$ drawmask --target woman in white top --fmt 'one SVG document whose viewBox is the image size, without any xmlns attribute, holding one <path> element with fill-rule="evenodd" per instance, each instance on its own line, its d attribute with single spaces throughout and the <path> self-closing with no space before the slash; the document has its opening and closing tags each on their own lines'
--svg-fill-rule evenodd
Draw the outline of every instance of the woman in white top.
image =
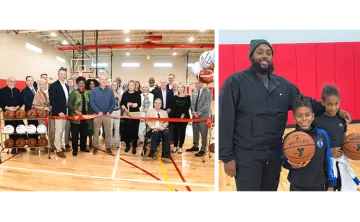
<svg viewBox="0 0 360 222">
<path fill-rule="evenodd" d="M 153 94 L 149 92 L 149 85 L 148 83 L 144 83 L 142 86 L 141 91 L 142 91 L 141 95 L 141 99 L 140 116 L 142 117 L 146 117 L 146 112 L 149 110 L 147 109 L 153 108 L 153 104 L 154 96 Z M 140 121 L 139 130 L 139 135 L 140 143 L 143 143 L 145 138 L 144 137 L 144 136 L 146 132 L 146 126 L 145 121 Z"/>
<path fill-rule="evenodd" d="M 112 118 L 111 121 L 111 126 L 110 130 L 111 134 L 111 144 L 115 144 L 113 145 L 117 148 L 119 148 L 119 139 L 120 131 L 119 133 L 120 127 L 120 119 L 118 118 Z M 121 99 L 120 97 L 119 88 L 117 82 L 113 81 L 111 85 L 111 88 L 114 94 L 115 101 L 115 105 L 114 110 L 111 114 L 112 117 L 118 117 L 121 115 L 120 104 Z M 115 132 L 113 132 L 113 129 L 115 129 Z"/>
</svg>

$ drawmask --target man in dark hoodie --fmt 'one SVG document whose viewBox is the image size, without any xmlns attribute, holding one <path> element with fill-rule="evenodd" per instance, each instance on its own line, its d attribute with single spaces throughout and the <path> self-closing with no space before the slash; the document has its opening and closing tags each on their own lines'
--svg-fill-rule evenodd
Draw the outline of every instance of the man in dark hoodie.
<svg viewBox="0 0 360 222">
<path fill-rule="evenodd" d="M 250 49 L 249 58 L 252 63 L 251 67 L 240 72 L 235 73 L 228 77 L 222 87 L 219 99 L 219 157 L 224 163 L 225 173 L 232 177 L 235 176 L 237 189 L 239 191 L 277 191 L 281 169 L 281 162 L 282 138 L 288 117 L 288 110 L 292 109 L 294 98 L 301 93 L 295 86 L 284 78 L 272 73 L 274 69 L 273 60 L 273 50 L 271 45 L 268 41 L 261 39 L 257 39 L 250 42 Z M 324 110 L 320 103 L 314 100 L 310 99 L 315 116 L 322 114 Z M 348 122 L 351 122 L 351 118 L 348 112 L 341 110 L 337 114 Z"/>
</svg>

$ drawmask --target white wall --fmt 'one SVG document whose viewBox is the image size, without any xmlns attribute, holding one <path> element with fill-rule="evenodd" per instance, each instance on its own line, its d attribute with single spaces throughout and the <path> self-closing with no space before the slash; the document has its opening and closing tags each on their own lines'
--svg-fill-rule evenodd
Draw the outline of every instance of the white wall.
<svg viewBox="0 0 360 222">
<path fill-rule="evenodd" d="M 130 80 L 138 80 L 142 84 L 149 81 L 150 76 L 154 78 L 156 84 L 160 83 L 160 79 L 167 78 L 170 73 L 174 74 L 176 78 L 176 81 L 181 81 L 185 82 L 186 78 L 186 57 L 180 56 L 171 56 L 167 57 L 161 56 L 153 56 L 149 59 L 143 56 L 128 56 L 115 55 L 113 58 L 113 80 L 117 77 L 121 78 L 123 83 L 126 83 Z M 156 62 L 156 63 L 161 62 L 168 62 L 174 65 L 170 68 L 157 68 L 152 65 Z M 99 63 L 108 63 L 109 65 L 106 69 L 110 72 L 110 62 L 110 57 L 105 57 L 101 56 L 99 59 Z M 121 64 L 124 63 L 136 63 L 140 63 L 140 67 L 122 67 Z M 189 63 L 193 63 L 199 60 L 199 56 L 189 56 Z M 189 68 L 188 73 L 189 78 L 188 78 L 190 82 L 196 79 L 191 73 L 191 68 Z"/>
<path fill-rule="evenodd" d="M 55 80 L 57 79 L 57 71 L 60 67 L 64 67 L 69 68 L 69 64 L 66 59 L 65 55 L 61 52 L 59 52 L 56 48 L 42 42 L 36 39 L 23 35 L 19 35 L 9 34 L 5 32 L 0 32 L 0 50 L 1 76 L 0 78 L 5 79 L 10 76 L 15 76 L 17 80 L 24 80 L 25 82 L 25 77 L 29 75 L 33 76 L 37 81 L 42 73 L 46 73 Z M 37 53 L 25 48 L 25 43 L 27 42 L 34 45 L 42 49 L 42 54 Z M 62 57 L 66 60 L 65 64 L 60 62 L 56 60 L 56 56 Z M 68 71 L 69 75 L 71 73 Z"/>
<path fill-rule="evenodd" d="M 268 40 L 271 44 L 278 43 L 303 43 L 326 42 L 360 42 L 360 30 L 219 30 L 219 44 L 249 44 L 252 39 L 264 39 Z"/>
</svg>

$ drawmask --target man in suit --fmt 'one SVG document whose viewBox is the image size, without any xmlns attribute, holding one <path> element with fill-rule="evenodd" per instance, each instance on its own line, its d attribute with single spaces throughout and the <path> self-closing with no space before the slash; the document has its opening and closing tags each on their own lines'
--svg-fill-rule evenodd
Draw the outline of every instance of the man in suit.
<svg viewBox="0 0 360 222">
<path fill-rule="evenodd" d="M 171 89 L 167 89 L 167 83 L 166 79 L 164 79 L 160 81 L 160 88 L 154 91 L 154 105 L 156 99 L 159 98 L 162 100 L 162 105 L 161 109 L 166 111 L 167 112 L 169 117 L 171 118 L 171 108 L 173 103 L 174 97 L 173 90 Z M 174 140 L 173 139 L 173 126 L 171 122 L 169 125 L 169 128 L 171 132 L 171 137 L 170 141 Z"/>
<path fill-rule="evenodd" d="M 195 84 L 196 90 L 193 92 L 191 106 L 193 118 L 196 119 L 209 118 L 211 113 L 212 94 L 210 90 L 204 87 L 202 81 L 196 80 Z M 207 143 L 208 129 L 205 122 L 194 123 L 195 122 L 192 124 L 193 128 L 193 147 L 186 150 L 187 152 L 198 151 L 194 156 L 201 156 L 205 155 L 206 147 Z M 202 145 L 200 151 L 199 150 L 199 134 L 201 134 L 202 141 Z"/>
<path fill-rule="evenodd" d="M 65 129 L 66 120 L 65 117 L 68 113 L 67 106 L 69 94 L 69 88 L 65 82 L 67 75 L 67 69 L 62 67 L 58 71 L 58 80 L 53 83 L 49 86 L 49 94 L 50 104 L 52 107 L 52 116 L 58 116 L 62 119 L 55 119 L 55 147 L 57 151 L 57 155 L 61 158 L 67 158 L 63 151 L 70 151 L 70 149 L 66 149 L 66 150 L 62 148 L 62 135 Z"/>
<path fill-rule="evenodd" d="M 147 125 L 148 125 L 150 129 L 147 133 L 147 137 L 151 137 L 151 146 L 150 150 L 149 157 L 154 157 L 154 155 L 157 149 L 157 147 L 161 138 L 163 141 L 162 146 L 162 156 L 160 157 L 170 159 L 170 135 L 171 133 L 167 127 L 168 126 L 168 122 L 158 121 L 147 121 Z M 162 105 L 162 101 L 160 98 L 156 98 L 154 104 L 154 108 L 150 108 L 147 112 L 147 117 L 156 118 L 168 118 L 168 113 L 165 111 L 161 109 Z"/>
<path fill-rule="evenodd" d="M 175 80 L 175 75 L 173 74 L 169 74 L 168 78 L 169 82 L 166 86 L 167 91 L 168 90 L 172 90 L 173 88 L 173 84 Z"/>
<path fill-rule="evenodd" d="M 26 82 L 27 86 L 21 91 L 21 95 L 22 101 L 25 106 L 25 110 L 26 112 L 30 110 L 33 106 L 34 96 L 35 98 L 36 91 L 34 87 L 34 78 L 31 76 L 27 76 L 26 78 Z M 28 120 L 28 125 L 35 125 L 37 128 L 38 122 L 37 120 L 36 120 Z M 36 134 L 32 134 L 34 135 L 28 135 L 28 138 L 33 138 L 38 139 L 38 135 Z M 31 150 L 34 150 L 34 148 L 31 148 Z"/>
</svg>

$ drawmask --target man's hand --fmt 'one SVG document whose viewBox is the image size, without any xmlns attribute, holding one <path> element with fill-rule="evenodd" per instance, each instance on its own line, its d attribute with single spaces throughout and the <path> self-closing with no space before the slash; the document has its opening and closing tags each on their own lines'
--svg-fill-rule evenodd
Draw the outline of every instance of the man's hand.
<svg viewBox="0 0 360 222">
<path fill-rule="evenodd" d="M 66 115 L 62 112 L 58 114 L 60 115 L 59 116 L 62 118 L 66 117 L 64 116 Z"/>
<path fill-rule="evenodd" d="M 197 112 L 193 112 L 194 117 L 197 118 L 199 117 L 199 114 Z"/>
<path fill-rule="evenodd" d="M 337 158 L 341 157 L 343 153 L 340 147 L 336 147 L 338 148 L 331 148 L 332 157 Z"/>
<path fill-rule="evenodd" d="M 50 108 L 49 107 L 45 107 L 44 110 L 49 111 L 50 111 Z"/>
<path fill-rule="evenodd" d="M 185 116 L 185 114 L 182 114 L 180 118 L 183 119 Z"/>
<path fill-rule="evenodd" d="M 165 111 L 168 113 L 172 112 L 171 111 L 171 109 L 169 108 Z"/>
<path fill-rule="evenodd" d="M 160 130 L 157 128 L 153 128 L 152 132 L 156 132 Z"/>
<path fill-rule="evenodd" d="M 293 163 L 288 160 L 288 163 L 293 167 L 291 168 L 297 169 L 302 168 L 307 166 L 310 161 L 311 160 L 304 162 L 303 162 L 299 164 Z"/>
<path fill-rule="evenodd" d="M 128 104 L 127 102 L 127 107 L 131 107 L 132 105 L 133 104 L 129 102 Z"/>
<path fill-rule="evenodd" d="M 82 116 L 82 113 L 80 111 L 76 110 L 75 109 L 75 113 L 79 116 Z"/>
<path fill-rule="evenodd" d="M 346 121 L 346 124 L 350 124 L 352 121 L 350 113 L 346 112 L 348 111 L 342 110 L 340 109 L 338 113 L 339 116 Z"/>
<path fill-rule="evenodd" d="M 108 116 L 112 116 L 111 115 L 108 111 L 106 115 Z"/>
<path fill-rule="evenodd" d="M 98 117 L 100 117 L 104 115 L 102 114 L 104 113 L 100 112 L 98 113 Z"/>
<path fill-rule="evenodd" d="M 334 187 L 328 187 L 327 191 L 334 191 Z"/>
<path fill-rule="evenodd" d="M 226 174 L 231 177 L 235 177 L 236 175 L 236 164 L 235 160 L 231 160 L 230 162 L 224 163 L 224 167 L 225 171 Z"/>
</svg>

